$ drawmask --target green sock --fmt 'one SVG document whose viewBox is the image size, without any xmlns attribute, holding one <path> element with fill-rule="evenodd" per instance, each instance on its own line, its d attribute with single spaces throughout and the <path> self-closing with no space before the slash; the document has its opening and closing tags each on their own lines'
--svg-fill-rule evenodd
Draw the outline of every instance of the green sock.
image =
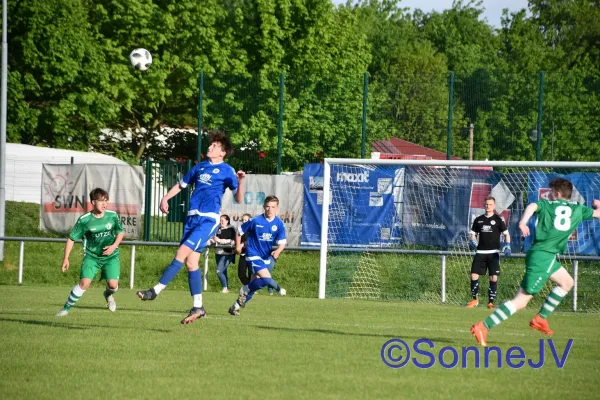
<svg viewBox="0 0 600 400">
<path fill-rule="evenodd" d="M 516 312 L 516 308 L 514 306 L 511 301 L 508 301 L 498 308 L 487 318 L 483 322 L 484 326 L 489 329 L 490 329 L 498 325 L 502 322 L 507 319 Z"/>
<path fill-rule="evenodd" d="M 85 292 L 79 285 L 76 285 L 72 290 L 70 293 L 68 298 L 63 308 L 68 311 L 80 298 Z"/>
<path fill-rule="evenodd" d="M 539 314 L 542 318 L 547 319 L 568 293 L 561 288 L 557 286 L 551 291 L 546 299 L 539 312 Z"/>
</svg>

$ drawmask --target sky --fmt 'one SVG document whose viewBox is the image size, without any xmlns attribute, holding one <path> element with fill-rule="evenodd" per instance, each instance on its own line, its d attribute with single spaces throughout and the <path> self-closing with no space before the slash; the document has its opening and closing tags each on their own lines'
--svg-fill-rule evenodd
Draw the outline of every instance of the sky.
<svg viewBox="0 0 600 400">
<path fill-rule="evenodd" d="M 523 8 L 527 9 L 528 0 L 483 0 L 482 6 L 486 9 L 485 10 L 482 17 L 486 18 L 489 24 L 497 28 L 501 27 L 502 8 L 507 8 L 511 11 L 515 12 Z M 425 12 L 429 12 L 433 10 L 440 12 L 446 9 L 452 8 L 452 0 L 402 0 L 400 4 L 401 7 L 408 7 L 412 9 L 419 8 Z M 346 0 L 333 0 L 334 4 L 344 4 Z M 464 4 L 468 3 L 468 0 L 464 0 Z"/>
</svg>

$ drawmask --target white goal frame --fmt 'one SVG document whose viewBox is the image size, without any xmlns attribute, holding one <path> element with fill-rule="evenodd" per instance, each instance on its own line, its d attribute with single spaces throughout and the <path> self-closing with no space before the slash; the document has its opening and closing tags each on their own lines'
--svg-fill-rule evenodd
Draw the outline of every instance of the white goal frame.
<svg viewBox="0 0 600 400">
<path fill-rule="evenodd" d="M 515 167 L 538 168 L 596 168 L 600 169 L 600 162 L 567 162 L 553 161 L 549 162 L 545 161 L 480 161 L 458 160 L 416 160 L 394 159 L 363 159 L 341 158 L 326 158 L 324 161 L 324 175 L 323 198 L 320 252 L 320 259 L 318 299 L 325 299 L 326 287 L 327 263 L 327 238 L 329 215 L 330 195 L 331 165 L 392 165 L 417 166 L 460 167 Z M 431 254 L 437 254 L 432 251 Z M 355 251 L 358 249 L 351 249 Z"/>
</svg>

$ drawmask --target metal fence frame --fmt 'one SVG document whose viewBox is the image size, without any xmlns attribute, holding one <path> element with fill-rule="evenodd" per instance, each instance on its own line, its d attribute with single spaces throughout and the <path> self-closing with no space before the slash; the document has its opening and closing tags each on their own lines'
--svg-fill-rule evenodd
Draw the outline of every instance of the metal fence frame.
<svg viewBox="0 0 600 400">
<path fill-rule="evenodd" d="M 472 252 L 433 251 L 427 250 L 383 249 L 369 249 L 370 252 L 379 253 L 411 254 L 436 255 L 440 256 L 441 301 L 443 305 L 446 303 L 446 256 L 462 256 L 466 255 L 473 256 Z M 18 281 L 19 286 L 23 283 L 23 266 L 25 242 L 46 242 L 65 243 L 68 239 L 56 238 L 9 237 L 0 237 L 0 241 L 16 241 L 20 242 L 19 256 Z M 133 241 L 122 241 L 120 245 L 127 245 L 132 246 L 131 253 L 129 288 L 133 289 L 134 285 L 135 271 L 135 252 L 136 246 L 178 246 L 179 242 L 155 242 Z M 570 258 L 572 261 L 572 274 L 574 279 L 572 311 L 577 312 L 578 261 L 600 261 L 600 256 L 576 256 Z M 212 245 L 204 251 L 204 290 L 208 289 L 207 280 L 209 252 L 211 248 L 217 247 L 232 248 L 229 246 L 216 246 Z M 320 251 L 320 247 L 290 246 L 285 248 L 290 251 L 312 251 L 316 252 Z M 357 252 L 361 252 L 365 249 L 355 248 L 336 248 L 336 251 Z M 519 253 L 511 255 L 511 258 L 525 258 L 526 254 Z M 559 259 L 564 257 L 559 256 Z"/>
</svg>

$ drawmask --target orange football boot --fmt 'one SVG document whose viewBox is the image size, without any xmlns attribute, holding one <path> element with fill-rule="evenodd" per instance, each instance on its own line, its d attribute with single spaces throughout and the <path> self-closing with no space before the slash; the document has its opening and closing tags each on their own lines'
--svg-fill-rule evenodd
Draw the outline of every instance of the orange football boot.
<svg viewBox="0 0 600 400">
<path fill-rule="evenodd" d="M 470 330 L 473 335 L 476 339 L 479 345 L 486 347 L 487 347 L 487 337 L 488 329 L 484 326 L 483 321 L 480 321 L 472 326 Z"/>
<path fill-rule="evenodd" d="M 540 316 L 541 315 L 537 314 L 536 315 L 530 322 L 530 327 L 541 332 L 545 335 L 548 336 L 552 336 L 554 332 L 549 328 L 548 321 Z"/>
<path fill-rule="evenodd" d="M 473 308 L 477 307 L 479 303 L 478 299 L 473 299 L 467 303 L 466 308 Z"/>
</svg>

